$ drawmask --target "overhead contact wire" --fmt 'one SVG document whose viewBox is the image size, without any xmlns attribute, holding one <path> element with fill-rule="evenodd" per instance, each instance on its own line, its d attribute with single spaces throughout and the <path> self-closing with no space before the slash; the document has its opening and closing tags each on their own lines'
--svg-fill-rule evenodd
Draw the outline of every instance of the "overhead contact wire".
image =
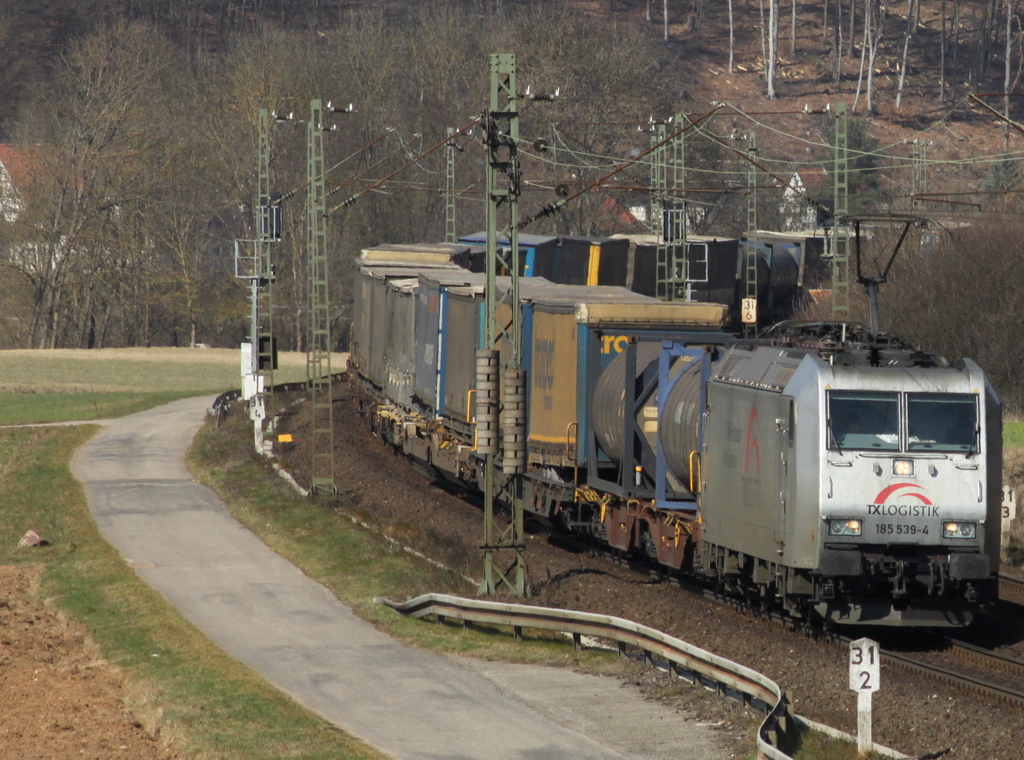
<svg viewBox="0 0 1024 760">
<path fill-rule="evenodd" d="M 427 150 L 386 176 L 327 211 L 325 215 L 329 215 L 354 202 L 363 195 L 378 187 L 407 168 L 449 143 L 452 139 L 470 130 L 480 121 L 479 116 L 469 123 L 443 139 Z"/>
</svg>

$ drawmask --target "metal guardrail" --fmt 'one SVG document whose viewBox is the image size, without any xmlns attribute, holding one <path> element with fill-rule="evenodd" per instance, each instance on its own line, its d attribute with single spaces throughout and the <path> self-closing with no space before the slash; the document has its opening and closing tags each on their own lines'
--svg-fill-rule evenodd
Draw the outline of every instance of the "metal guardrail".
<svg viewBox="0 0 1024 760">
<path fill-rule="evenodd" d="M 515 637 L 520 638 L 523 627 L 571 634 L 575 647 L 581 646 L 581 636 L 590 636 L 615 641 L 621 654 L 630 646 L 640 650 L 651 664 L 659 657 L 667 663 L 670 674 L 686 677 L 741 699 L 767 715 L 759 728 L 757 740 L 758 758 L 772 760 L 792 760 L 778 747 L 796 726 L 788 699 L 776 683 L 760 673 L 654 629 L 617 617 L 533 606 L 490 602 L 440 594 L 426 594 L 404 602 L 378 599 L 403 615 L 419 619 L 434 614 L 440 622 L 447 618 L 512 627 Z"/>
<path fill-rule="evenodd" d="M 214 417 L 218 425 L 226 417 L 231 403 L 241 397 L 242 393 L 240 389 L 233 389 L 219 394 L 211 405 L 209 412 L 210 416 Z M 307 380 L 294 381 L 276 384 L 267 389 L 277 393 L 295 392 L 305 390 L 307 386 Z M 331 375 L 331 382 L 336 382 L 344 376 L 346 372 L 338 372 Z"/>
</svg>

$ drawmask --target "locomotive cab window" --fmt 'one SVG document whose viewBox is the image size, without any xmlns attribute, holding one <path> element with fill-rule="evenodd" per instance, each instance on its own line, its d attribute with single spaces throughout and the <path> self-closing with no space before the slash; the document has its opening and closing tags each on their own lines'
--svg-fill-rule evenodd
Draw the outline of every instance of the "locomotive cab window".
<svg viewBox="0 0 1024 760">
<path fill-rule="evenodd" d="M 830 449 L 841 450 L 845 449 L 883 451 L 900 449 L 899 428 L 899 395 L 895 393 L 876 393 L 841 391 L 829 392 L 828 444 Z"/>
<path fill-rule="evenodd" d="M 978 414 L 976 397 L 971 394 L 907 394 L 908 427 L 908 450 L 913 451 L 961 452 L 969 453 L 978 450 Z"/>
</svg>

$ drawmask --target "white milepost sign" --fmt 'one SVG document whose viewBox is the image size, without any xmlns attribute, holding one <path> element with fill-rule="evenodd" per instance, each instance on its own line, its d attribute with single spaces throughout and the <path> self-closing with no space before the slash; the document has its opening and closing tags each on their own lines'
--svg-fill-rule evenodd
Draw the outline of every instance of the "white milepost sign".
<svg viewBox="0 0 1024 760">
<path fill-rule="evenodd" d="M 757 320 L 757 298 L 743 298 L 741 304 L 741 319 L 744 324 L 756 324 Z"/>
<path fill-rule="evenodd" d="M 851 642 L 849 658 L 850 666 L 849 688 L 858 693 L 858 753 L 863 756 L 867 755 L 873 747 L 871 706 L 872 693 L 880 688 L 880 665 L 879 648 L 877 642 L 867 638 L 862 638 Z"/>
<path fill-rule="evenodd" d="M 1012 486 L 1004 485 L 1002 489 L 1002 505 L 1001 512 L 1002 544 L 1006 544 L 1009 536 L 1009 532 L 1012 522 L 1016 516 L 1017 509 L 1015 489 Z"/>
</svg>

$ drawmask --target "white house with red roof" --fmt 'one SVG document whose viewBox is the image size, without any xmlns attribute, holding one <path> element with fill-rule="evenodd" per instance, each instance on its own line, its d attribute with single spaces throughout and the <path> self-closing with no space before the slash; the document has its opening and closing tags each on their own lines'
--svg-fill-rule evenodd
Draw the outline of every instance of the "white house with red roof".
<svg viewBox="0 0 1024 760">
<path fill-rule="evenodd" d="M 0 144 L 0 218 L 9 223 L 13 223 L 24 209 L 24 198 L 18 187 L 24 187 L 27 180 L 28 163 L 23 153 L 17 146 L 10 144 Z"/>
</svg>

